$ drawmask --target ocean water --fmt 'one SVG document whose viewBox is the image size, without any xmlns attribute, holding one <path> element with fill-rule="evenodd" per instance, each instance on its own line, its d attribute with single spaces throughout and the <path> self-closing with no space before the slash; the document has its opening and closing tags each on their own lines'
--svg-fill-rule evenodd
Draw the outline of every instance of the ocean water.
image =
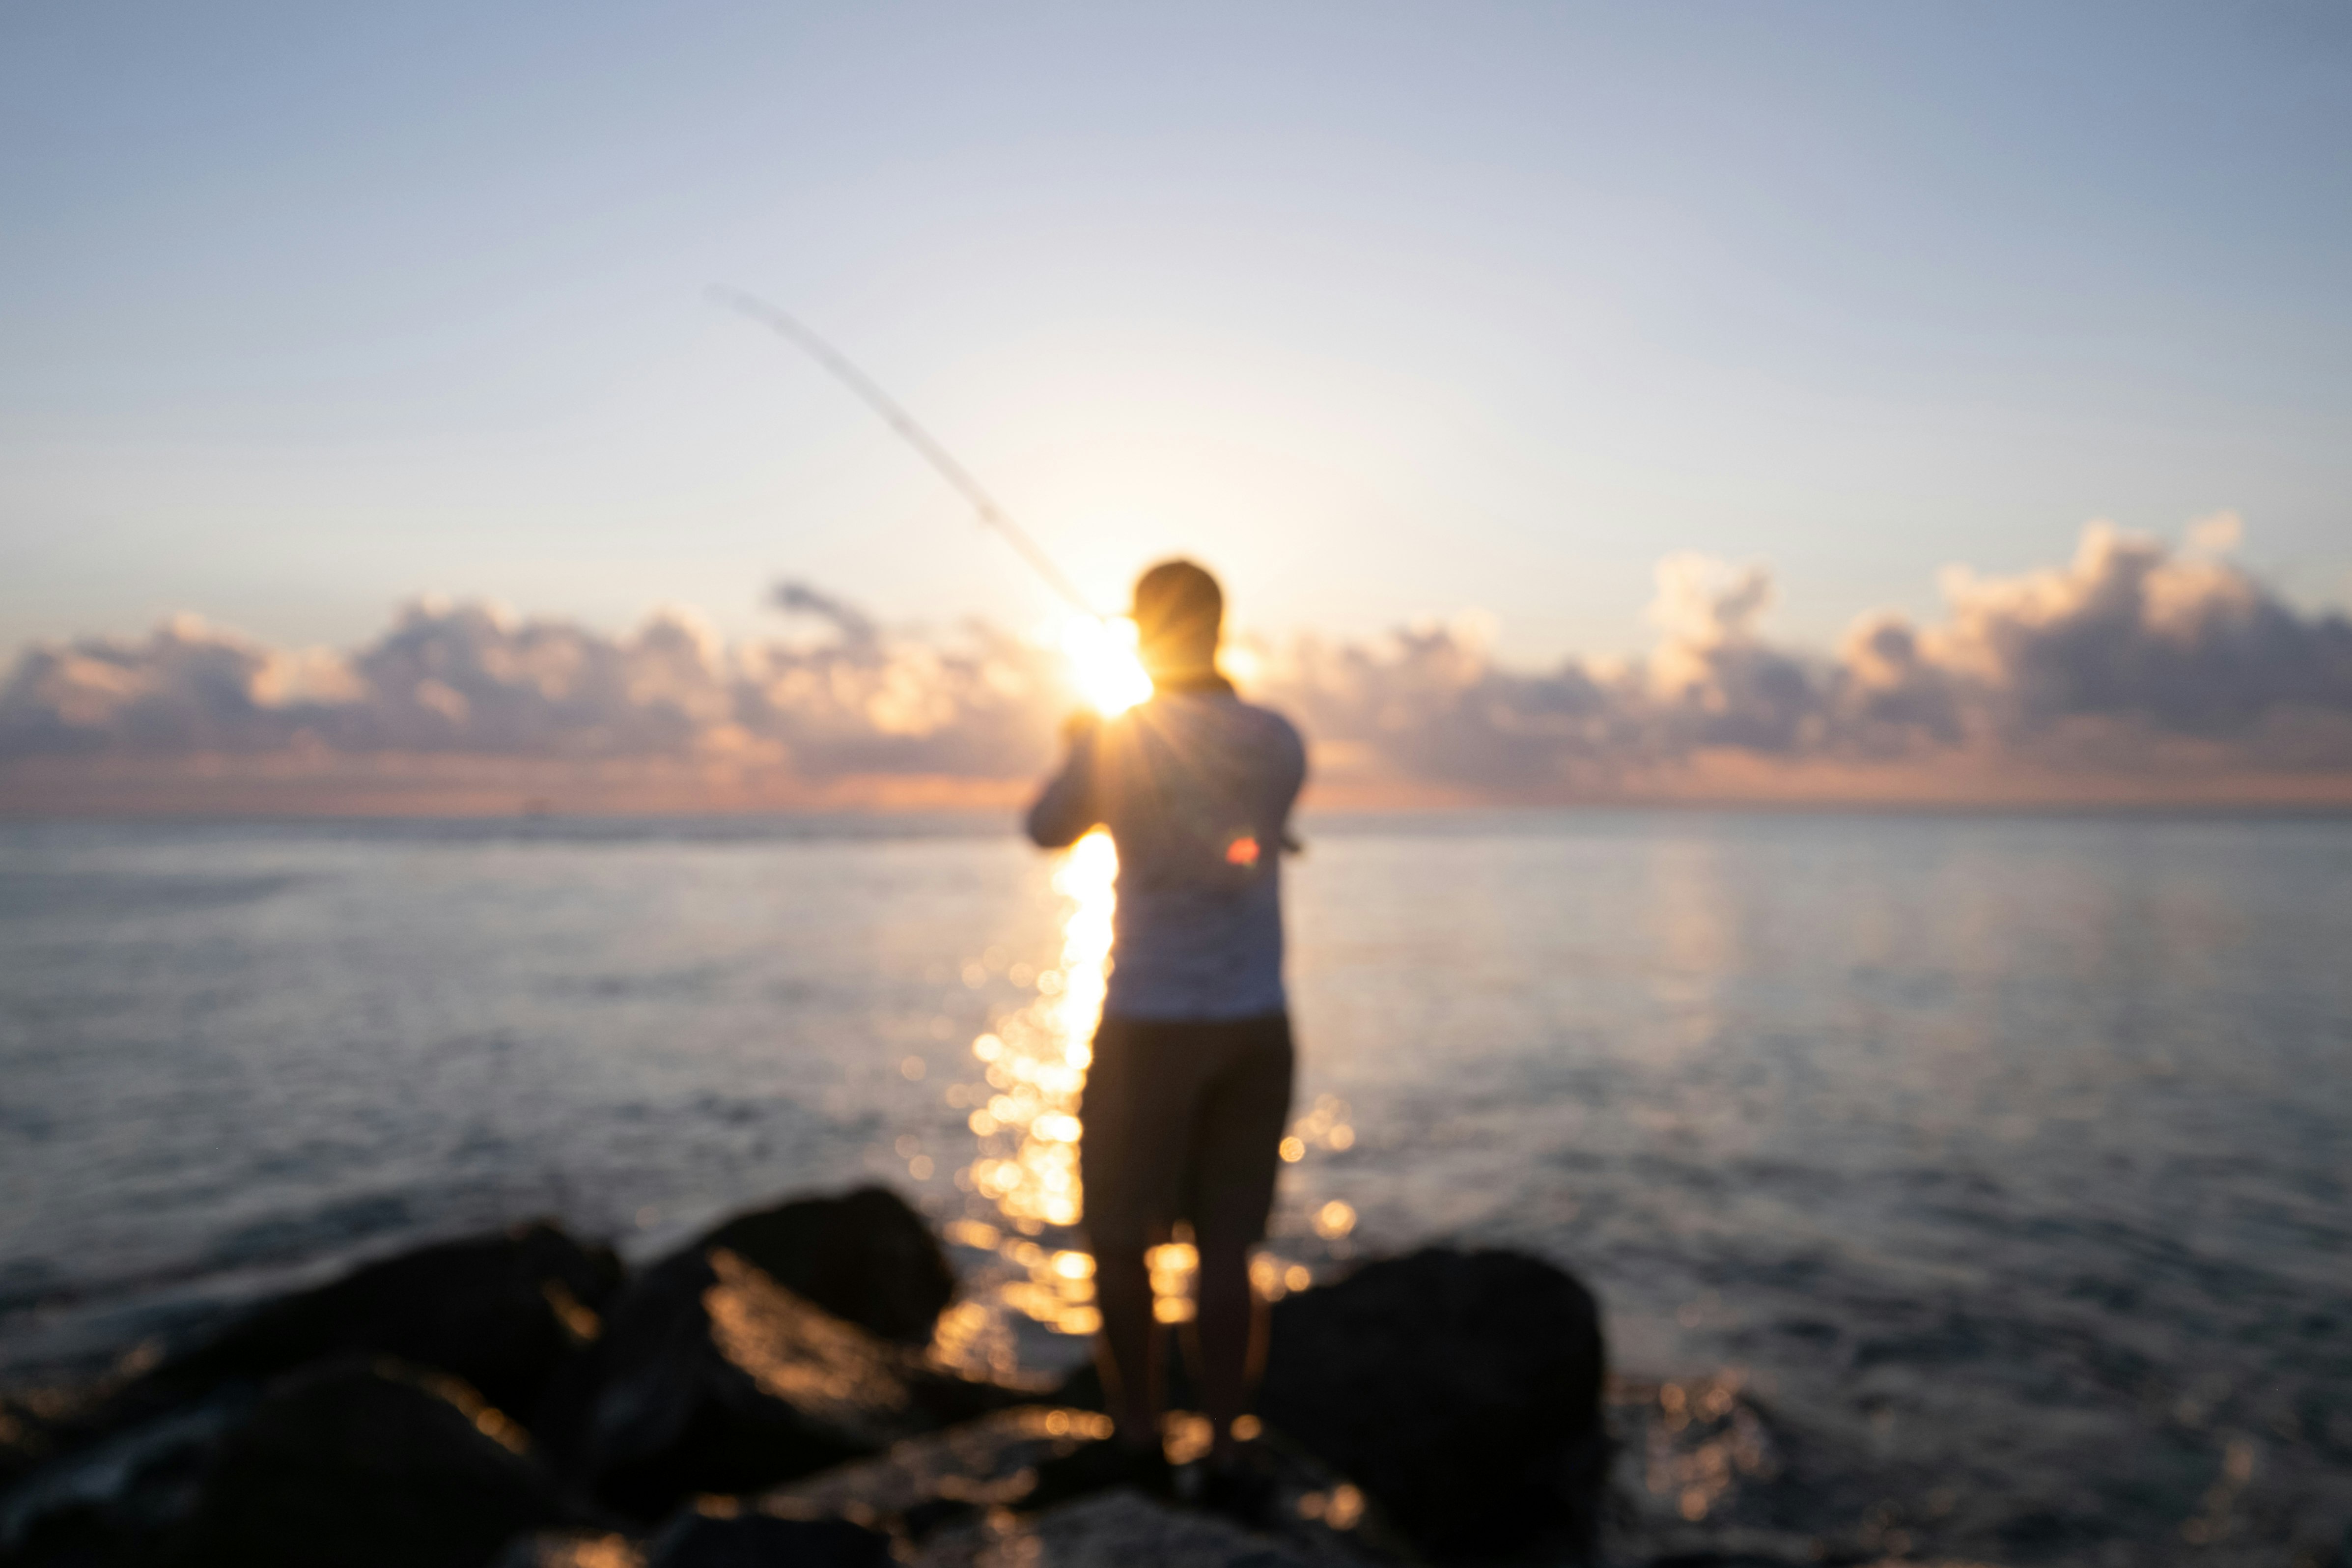
<svg viewBox="0 0 2352 1568">
<path fill-rule="evenodd" d="M 1629 1456 L 1627 1479 L 1696 1521 L 1995 1562 L 2319 1563 L 2352 1521 L 2352 821 L 1578 812 L 1320 820 L 1287 875 L 1302 1092 L 1266 1281 L 1303 1286 L 1360 1256 L 1439 1240 L 1529 1247 L 1578 1271 L 1604 1300 L 1615 1366 L 1641 1398 L 1735 1388 L 1769 1438 L 1765 1462 L 1674 1479 Z M 907 818 L 762 822 L 0 826 L 0 1382 L 95 1366 L 146 1335 L 188 1335 L 238 1301 L 423 1240 L 545 1213 L 648 1257 L 732 1209 L 795 1191 L 883 1179 L 952 1227 L 973 1300 L 955 1329 L 963 1352 L 1050 1369 L 1081 1352 L 1087 1319 L 1064 1126 L 1098 972 L 1108 864 L 1038 856 L 994 819 Z"/>
</svg>

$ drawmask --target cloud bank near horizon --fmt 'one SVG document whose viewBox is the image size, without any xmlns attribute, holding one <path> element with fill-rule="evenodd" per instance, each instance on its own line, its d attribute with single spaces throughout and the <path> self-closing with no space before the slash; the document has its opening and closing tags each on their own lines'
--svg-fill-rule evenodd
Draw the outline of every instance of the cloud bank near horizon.
<svg viewBox="0 0 2352 1568">
<path fill-rule="evenodd" d="M 1660 562 L 1651 615 L 1658 640 L 1643 658 L 1520 671 L 1496 664 L 1473 629 L 1416 626 L 1369 643 L 1301 636 L 1244 645 L 1250 694 L 1289 711 L 1310 735 L 1321 798 L 1331 804 L 1675 799 L 2352 801 L 2352 620 L 2299 610 L 2227 557 L 2237 523 L 2226 516 L 2200 523 L 2185 547 L 2092 523 L 2069 563 L 2001 579 L 1948 570 L 1945 618 L 1927 626 L 1883 611 L 1860 616 L 1834 651 L 1775 644 L 1761 626 L 1774 590 L 1769 571 L 1685 553 Z M 0 686 L 0 810 L 510 810 L 526 799 L 569 810 L 716 810 L 1009 801 L 1053 760 L 1055 726 L 1074 695 L 1055 651 L 978 620 L 942 638 L 891 634 L 858 607 L 789 581 L 771 594 L 792 633 L 724 646 L 687 612 L 663 611 L 620 637 L 559 620 L 521 620 L 480 604 L 412 603 L 374 642 L 349 653 L 275 648 L 183 616 L 140 640 L 96 638 L 25 647 Z"/>
</svg>

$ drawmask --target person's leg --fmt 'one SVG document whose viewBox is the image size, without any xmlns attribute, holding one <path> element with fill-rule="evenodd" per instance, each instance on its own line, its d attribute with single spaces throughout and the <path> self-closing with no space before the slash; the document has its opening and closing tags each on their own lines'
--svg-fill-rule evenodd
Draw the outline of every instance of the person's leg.
<svg viewBox="0 0 2352 1568">
<path fill-rule="evenodd" d="M 1237 1025 L 1232 1057 L 1203 1098 L 1196 1141 L 1194 1224 L 1199 1252 L 1196 1322 L 1202 1402 L 1213 1426 L 1214 1461 L 1229 1459 L 1235 1443 L 1232 1424 L 1245 1412 L 1264 1363 L 1268 1323 L 1266 1309 L 1248 1277 L 1252 1249 L 1263 1239 L 1279 1164 L 1279 1143 L 1287 1124 L 1294 1057 L 1286 1020 L 1280 1016 Z"/>
<path fill-rule="evenodd" d="M 1157 1448 L 1160 1442 L 1160 1416 L 1164 1407 L 1162 1327 L 1156 1321 L 1144 1241 L 1094 1241 L 1096 1300 L 1102 1321 L 1096 1346 L 1097 1364 L 1119 1439 L 1130 1447 Z M 1162 1230 L 1148 1239 L 1154 1246 L 1166 1237 Z"/>
<path fill-rule="evenodd" d="M 1081 1106 L 1080 1161 L 1086 1229 L 1095 1258 L 1096 1303 L 1102 1319 L 1095 1352 L 1107 1402 L 1122 1443 L 1157 1450 L 1164 1397 L 1161 1328 L 1155 1320 L 1146 1249 L 1166 1240 L 1173 1211 L 1188 1097 L 1171 1073 L 1184 1063 L 1164 1049 L 1163 1029 L 1143 1021 L 1105 1017 L 1097 1033 Z"/>
<path fill-rule="evenodd" d="M 1250 1396 L 1263 1370 L 1268 1321 L 1266 1309 L 1249 1278 L 1250 1243 L 1234 1237 L 1213 1238 L 1205 1235 L 1202 1240 L 1197 1290 L 1196 1331 L 1202 1366 L 1202 1397 L 1213 1431 L 1213 1460 L 1229 1458 L 1234 1444 L 1233 1423 L 1247 1411 Z"/>
</svg>

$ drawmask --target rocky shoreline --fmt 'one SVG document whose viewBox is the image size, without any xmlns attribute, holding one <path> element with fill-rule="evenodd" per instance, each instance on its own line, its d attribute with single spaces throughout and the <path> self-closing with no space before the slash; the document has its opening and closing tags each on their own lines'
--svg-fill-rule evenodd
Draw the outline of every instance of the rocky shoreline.
<svg viewBox="0 0 2352 1568">
<path fill-rule="evenodd" d="M 1433 1563 L 1864 1562 L 1901 1552 L 1899 1538 L 1811 1543 L 1788 1530 L 1703 1527 L 1712 1503 L 1745 1479 L 1769 1483 L 1779 1463 L 1768 1422 L 1736 1385 L 1611 1383 L 1593 1296 L 1558 1267 L 1518 1253 L 1435 1248 L 1374 1262 L 1277 1303 L 1262 1408 L 1270 1498 L 1246 1520 L 1119 1489 L 1026 1510 L 1037 1467 L 1108 1431 L 1088 1371 L 1055 1388 L 950 1364 L 933 1347 L 933 1326 L 955 1297 L 956 1277 L 931 1227 L 892 1193 L 868 1188 L 746 1212 L 641 1270 L 546 1222 L 421 1248 L 255 1309 L 182 1355 L 135 1354 L 99 1384 L 0 1396 L 0 1563 L 455 1568 L 696 1568 L 726 1564 Z"/>
</svg>

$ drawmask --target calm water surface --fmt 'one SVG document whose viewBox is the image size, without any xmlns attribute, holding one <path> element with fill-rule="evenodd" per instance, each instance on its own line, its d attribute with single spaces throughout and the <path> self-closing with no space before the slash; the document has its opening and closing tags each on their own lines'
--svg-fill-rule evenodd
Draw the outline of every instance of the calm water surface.
<svg viewBox="0 0 2352 1568">
<path fill-rule="evenodd" d="M 1577 1269 L 1605 1300 L 1618 1367 L 1637 1377 L 1736 1379 L 1769 1418 L 1781 1483 L 1766 1511 L 1875 1510 L 1919 1551 L 2018 1562 L 2285 1562 L 2352 1522 L 2352 822 L 1580 813 L 1321 822 L 1291 874 L 1294 998 L 1304 1053 L 1298 1162 L 1287 1167 L 1269 1283 L 1311 1279 L 1357 1254 L 1442 1238 L 1531 1247 Z M 228 1303 L 423 1239 L 546 1212 L 646 1256 L 733 1208 L 791 1190 L 882 1178 L 957 1228 L 975 1300 L 956 1331 L 971 1353 L 1066 1363 L 1087 1318 L 1058 1177 L 1108 868 L 1055 864 L 987 822 L 0 827 L 0 1376 L 23 1381 L 199 1326 Z"/>
</svg>

